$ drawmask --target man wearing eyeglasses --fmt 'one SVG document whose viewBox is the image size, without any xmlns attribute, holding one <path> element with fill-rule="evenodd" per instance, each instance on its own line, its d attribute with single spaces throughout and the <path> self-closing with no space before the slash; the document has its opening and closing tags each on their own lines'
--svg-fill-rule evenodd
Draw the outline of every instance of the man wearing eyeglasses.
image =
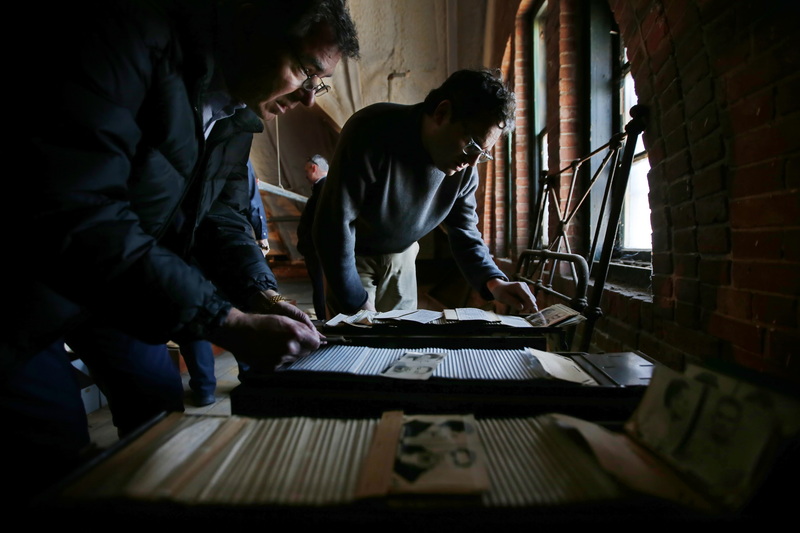
<svg viewBox="0 0 800 533">
<path fill-rule="evenodd" d="M 477 228 L 475 192 L 478 185 L 477 164 L 491 159 L 490 151 L 499 138 L 514 128 L 515 97 L 495 74 L 487 70 L 462 70 L 451 75 L 442 86 L 430 92 L 424 102 L 410 106 L 385 103 L 370 106 L 354 114 L 343 128 L 319 204 L 314 229 L 315 243 L 329 286 L 328 304 L 335 312 L 352 314 L 361 309 L 382 311 L 417 308 L 417 291 L 415 261 L 418 249 L 417 241 L 442 223 L 447 234 L 455 260 L 471 285 L 487 300 L 496 300 L 519 312 L 535 312 L 535 299 L 525 284 L 512 282 L 497 268 Z"/>
<path fill-rule="evenodd" d="M 97 382 L 105 387 L 119 435 L 127 435 L 163 411 L 183 411 L 183 386 L 165 345 L 169 339 L 181 343 L 204 339 L 230 351 L 253 368 L 272 369 L 285 358 L 304 356 L 324 341 L 304 312 L 282 300 L 245 215 L 249 206 L 247 164 L 253 133 L 263 131 L 263 123 L 299 104 L 310 105 L 327 89 L 320 79 L 330 77 L 341 57 L 358 57 L 356 30 L 343 0 L 84 0 L 80 2 L 57 2 L 45 9 L 23 3 L 14 7 L 19 25 L 38 36 L 38 46 L 19 51 L 9 65 L 18 77 L 20 94 L 33 105 L 11 106 L 9 119 L 16 125 L 12 153 L 27 165 L 30 178 L 18 179 L 4 197 L 5 228 L 15 227 L 7 242 L 19 255 L 9 274 L 15 282 L 5 295 L 8 312 L 0 341 L 0 415 L 7 427 L 0 450 L 8 480 L 15 488 L 14 498 L 24 498 L 76 465 L 89 439 L 86 414 L 65 343 L 86 363 Z"/>
</svg>

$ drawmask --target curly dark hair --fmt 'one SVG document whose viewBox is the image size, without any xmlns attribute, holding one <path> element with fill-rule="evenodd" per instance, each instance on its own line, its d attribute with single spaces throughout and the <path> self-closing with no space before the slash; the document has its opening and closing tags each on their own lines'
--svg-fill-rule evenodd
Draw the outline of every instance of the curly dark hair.
<svg viewBox="0 0 800 533">
<path fill-rule="evenodd" d="M 503 83 L 498 70 L 482 69 L 465 69 L 454 72 L 440 87 L 430 91 L 423 104 L 426 114 L 432 115 L 437 106 L 444 100 L 450 101 L 452 105 L 451 121 L 455 122 L 474 118 L 491 117 L 506 135 L 515 128 L 516 97 L 514 93 Z"/>
<path fill-rule="evenodd" d="M 302 39 L 314 31 L 319 24 L 325 23 L 330 27 L 335 35 L 336 44 L 343 57 L 358 59 L 360 52 L 356 27 L 352 19 L 345 0 L 234 0 L 241 2 L 250 2 L 258 6 L 258 23 L 296 39 Z"/>
</svg>

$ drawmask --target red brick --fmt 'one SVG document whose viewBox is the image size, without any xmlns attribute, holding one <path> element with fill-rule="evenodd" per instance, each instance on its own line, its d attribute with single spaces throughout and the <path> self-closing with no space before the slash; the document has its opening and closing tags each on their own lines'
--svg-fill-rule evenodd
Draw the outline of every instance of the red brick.
<svg viewBox="0 0 800 533">
<path fill-rule="evenodd" d="M 737 319 L 748 320 L 752 318 L 752 293 L 748 291 L 744 291 L 729 287 L 720 286 L 716 288 L 716 298 L 715 307 L 716 311 L 724 315 Z"/>
<path fill-rule="evenodd" d="M 706 257 L 700 260 L 698 268 L 698 280 L 702 283 L 717 285 L 728 285 L 731 281 L 731 262 L 726 259 L 710 259 Z"/>
<path fill-rule="evenodd" d="M 653 253 L 652 266 L 653 270 L 653 274 L 661 274 L 668 275 L 672 274 L 672 255 L 663 253 Z"/>
<path fill-rule="evenodd" d="M 712 59 L 712 68 L 716 75 L 727 75 L 741 68 L 742 64 L 747 64 L 750 53 L 751 46 L 749 42 L 738 39 L 728 42 L 726 48 L 723 44 L 723 49 L 719 50 L 714 50 L 709 55 Z M 740 98 L 742 94 L 741 88 L 741 82 L 737 77 L 734 87 L 733 96 L 730 101 L 734 101 Z M 730 97 L 731 93 L 726 87 L 726 99 Z"/>
<path fill-rule="evenodd" d="M 700 324 L 700 314 L 701 308 L 698 306 L 693 304 L 677 301 L 675 308 L 675 321 L 680 326 L 693 329 L 698 329 Z"/>
<path fill-rule="evenodd" d="M 661 339 L 653 335 L 642 333 L 639 339 L 639 350 L 646 354 L 653 359 L 666 366 L 680 371 L 684 366 L 686 361 L 686 355 L 668 344 Z"/>
<path fill-rule="evenodd" d="M 680 81 L 682 86 L 689 88 L 699 83 L 703 80 L 711 79 L 711 70 L 706 55 L 695 51 L 696 55 L 690 58 L 681 57 L 682 61 L 680 64 Z"/>
<path fill-rule="evenodd" d="M 656 168 L 659 168 L 662 173 L 663 171 L 663 163 L 666 158 L 663 140 L 658 138 L 651 142 L 646 142 L 648 153 L 648 157 L 653 168 L 651 172 Z M 644 135 L 646 140 L 648 139 L 649 131 L 645 130 Z"/>
<path fill-rule="evenodd" d="M 679 37 L 692 28 L 698 23 L 697 14 L 693 3 L 686 0 L 675 0 L 673 1 L 664 3 L 664 14 L 670 29 L 673 38 Z"/>
<path fill-rule="evenodd" d="M 756 164 L 744 167 L 740 167 L 731 172 L 731 198 L 737 198 L 759 195 L 766 193 L 783 189 L 783 163 L 772 159 L 771 161 Z"/>
<path fill-rule="evenodd" d="M 686 130 L 683 128 L 678 128 L 664 136 L 664 144 L 665 150 L 669 153 L 676 153 L 682 150 L 688 145 L 687 134 Z"/>
<path fill-rule="evenodd" d="M 698 264 L 700 257 L 698 254 L 673 254 L 672 259 L 674 263 L 674 274 L 680 277 L 693 278 L 697 277 L 698 269 Z"/>
<path fill-rule="evenodd" d="M 602 330 L 602 325 L 598 325 L 595 329 L 592 338 L 592 345 L 598 350 L 602 352 L 608 352 L 610 353 L 624 351 L 623 348 L 622 343 L 612 338 Z"/>
<path fill-rule="evenodd" d="M 702 34 L 699 28 L 693 28 L 692 31 L 686 31 L 681 34 L 679 38 L 676 35 L 675 44 L 675 54 L 679 65 L 685 65 L 699 57 L 706 57 Z"/>
<path fill-rule="evenodd" d="M 672 233 L 673 250 L 677 253 L 693 253 L 697 251 L 697 239 L 695 230 L 691 229 L 674 231 Z"/>
<path fill-rule="evenodd" d="M 798 254 L 798 241 L 800 241 L 800 229 L 775 229 L 736 231 L 732 234 L 733 243 L 732 250 L 734 259 L 790 260 L 795 261 L 800 261 Z"/>
<path fill-rule="evenodd" d="M 638 329 L 633 327 L 622 320 L 617 320 L 609 316 L 604 316 L 598 323 L 603 322 L 602 327 L 603 331 L 607 332 L 614 341 L 620 343 L 619 348 L 615 351 L 627 351 L 635 349 L 638 343 Z"/>
<path fill-rule="evenodd" d="M 754 129 L 765 125 L 774 119 L 774 100 L 773 91 L 766 89 L 731 106 L 729 114 L 732 127 L 734 131 L 744 131 Z"/>
<path fill-rule="evenodd" d="M 654 252 L 665 252 L 671 249 L 671 231 L 668 229 L 660 229 L 654 228 L 652 235 L 652 246 Z"/>
<path fill-rule="evenodd" d="M 654 274 L 652 278 L 654 300 L 656 297 L 667 298 L 672 298 L 673 294 L 673 285 L 672 278 L 669 276 L 656 275 Z"/>
<path fill-rule="evenodd" d="M 783 78 L 786 72 L 796 72 L 797 65 L 791 65 L 791 59 L 785 55 L 774 55 L 770 52 L 759 55 L 746 62 L 747 68 L 732 74 L 726 78 L 727 94 L 728 101 L 732 104 L 773 84 L 775 80 Z"/>
<path fill-rule="evenodd" d="M 756 352 L 747 350 L 740 347 L 733 347 L 733 361 L 738 365 L 762 373 L 769 371 L 774 365 L 772 366 L 767 362 L 763 354 L 760 350 Z"/>
<path fill-rule="evenodd" d="M 684 150 L 676 154 L 673 154 L 664 160 L 664 175 L 667 181 L 672 182 L 678 180 L 687 178 L 691 172 L 691 167 L 689 161 L 689 157 L 688 150 Z"/>
<path fill-rule="evenodd" d="M 712 336 L 704 332 L 687 328 L 681 327 L 674 323 L 666 322 L 661 322 L 664 334 L 664 338 L 667 343 L 688 354 L 697 356 L 702 354 L 709 355 L 718 353 L 719 347 L 719 341 Z"/>
<path fill-rule="evenodd" d="M 793 53 L 796 57 L 798 52 L 795 47 L 787 50 L 780 50 L 781 46 L 790 46 L 797 42 L 796 37 L 797 33 L 796 21 L 800 13 L 800 6 L 795 2 L 771 2 L 759 12 L 760 16 L 753 27 L 753 41 L 756 49 L 769 49 L 775 45 L 779 47 L 775 52 Z"/>
<path fill-rule="evenodd" d="M 681 89 L 681 85 L 677 83 L 671 83 L 662 87 L 654 86 L 651 88 L 655 95 L 650 96 L 646 90 L 637 90 L 638 100 L 642 102 L 648 102 L 657 97 L 659 106 L 666 108 L 679 104 L 685 96 Z M 657 122 L 652 125 L 658 127 Z M 637 84 L 637 89 L 640 87 Z"/>
<path fill-rule="evenodd" d="M 729 0 L 704 0 L 697 3 L 701 19 L 700 20 L 704 30 L 706 31 L 710 46 L 715 46 L 723 50 L 726 44 L 729 45 L 736 36 L 735 30 L 737 26 L 737 15 L 736 11 L 732 9 Z"/>
<path fill-rule="evenodd" d="M 697 303 L 699 300 L 699 288 L 700 286 L 698 281 L 694 279 L 682 278 L 675 278 L 674 282 L 675 288 L 675 295 L 678 300 L 687 303 Z"/>
<path fill-rule="evenodd" d="M 711 79 L 700 80 L 700 81 L 687 90 L 684 101 L 686 106 L 686 115 L 691 118 L 708 104 L 714 101 L 714 91 Z"/>
<path fill-rule="evenodd" d="M 691 180 L 687 178 L 673 181 L 669 187 L 668 196 L 670 205 L 677 205 L 692 200 L 692 193 Z"/>
<path fill-rule="evenodd" d="M 734 286 L 746 289 L 757 290 L 761 292 L 780 294 L 790 294 L 795 295 L 800 294 L 800 276 L 797 275 L 800 265 L 789 263 L 777 263 L 745 262 L 739 261 L 732 264 L 732 279 Z"/>
<path fill-rule="evenodd" d="M 674 315 L 674 301 L 669 297 L 664 297 L 656 296 L 656 292 L 654 288 L 653 307 L 653 312 L 654 320 L 672 320 Z"/>
<path fill-rule="evenodd" d="M 800 92 L 800 76 L 796 75 L 794 77 L 784 81 L 776 87 L 775 105 L 777 113 L 783 115 L 800 109 L 800 101 L 797 97 Z"/>
<path fill-rule="evenodd" d="M 769 326 L 776 326 L 796 329 L 800 326 L 798 312 L 798 304 L 797 299 L 788 296 L 753 293 L 752 298 L 753 318 L 757 321 Z"/>
<path fill-rule="evenodd" d="M 719 338 L 730 342 L 734 345 L 753 352 L 758 352 L 762 350 L 764 334 L 764 329 L 749 322 L 735 319 L 718 313 L 712 313 L 707 332 Z"/>
<path fill-rule="evenodd" d="M 800 334 L 795 330 L 788 330 L 775 328 L 771 328 L 768 332 L 766 342 L 765 354 L 768 359 L 783 368 L 787 368 L 790 361 L 800 359 Z"/>
<path fill-rule="evenodd" d="M 725 150 L 723 145 L 723 141 L 719 136 L 713 135 L 689 144 L 692 158 L 692 166 L 695 168 L 703 168 L 712 164 L 720 162 L 725 154 Z"/>
<path fill-rule="evenodd" d="M 679 104 L 670 106 L 667 111 L 663 112 L 660 118 L 660 125 L 662 133 L 665 136 L 679 129 L 683 130 L 686 126 L 686 120 L 683 105 Z"/>
<path fill-rule="evenodd" d="M 782 258 L 789 261 L 800 263 L 800 229 L 792 228 L 785 231 L 782 236 Z"/>
<path fill-rule="evenodd" d="M 695 197 L 700 198 L 718 192 L 725 190 L 726 184 L 726 167 L 723 165 L 718 165 L 704 169 L 696 174 L 692 178 L 692 186 Z"/>
<path fill-rule="evenodd" d="M 643 331 L 652 331 L 653 327 L 654 316 L 653 311 L 654 303 L 649 299 L 645 299 L 641 301 L 639 309 L 640 310 L 639 323 Z M 641 336 L 640 341 L 641 343 Z"/>
<path fill-rule="evenodd" d="M 695 216 L 695 204 L 692 202 L 686 202 L 679 205 L 674 205 L 670 210 L 672 225 L 674 229 L 690 228 L 695 226 L 697 223 Z"/>
<path fill-rule="evenodd" d="M 800 196 L 796 192 L 782 193 L 738 200 L 734 200 L 730 202 L 732 228 L 755 228 L 787 225 L 791 226 L 796 225 L 800 217 Z"/>
<path fill-rule="evenodd" d="M 697 249 L 700 253 L 723 254 L 730 252 L 730 245 L 729 228 L 726 226 L 704 226 L 697 229 Z"/>
<path fill-rule="evenodd" d="M 696 201 L 696 217 L 698 224 L 708 224 L 726 222 L 728 218 L 728 209 L 726 196 L 720 195 L 715 195 L 702 198 Z"/>
<path fill-rule="evenodd" d="M 653 86 L 654 90 L 658 93 L 663 93 L 668 90 L 670 86 L 674 86 L 673 90 L 679 91 L 682 84 L 679 79 L 676 63 L 673 61 L 667 61 L 661 68 L 655 69 L 656 74 Z"/>
<path fill-rule="evenodd" d="M 651 227 L 655 229 L 665 229 L 669 226 L 669 222 L 670 218 L 668 215 L 669 211 L 663 207 L 651 207 Z M 653 203 L 651 199 L 651 204 Z"/>
<path fill-rule="evenodd" d="M 719 135 L 719 131 L 720 124 L 716 105 L 713 103 L 705 106 L 687 121 L 686 125 L 688 136 L 690 142 L 696 142 L 712 135 Z"/>
</svg>

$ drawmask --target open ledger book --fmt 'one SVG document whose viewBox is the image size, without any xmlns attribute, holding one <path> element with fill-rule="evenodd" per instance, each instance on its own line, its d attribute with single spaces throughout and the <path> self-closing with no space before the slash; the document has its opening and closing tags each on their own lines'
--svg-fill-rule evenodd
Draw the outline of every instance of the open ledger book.
<svg viewBox="0 0 800 533">
<path fill-rule="evenodd" d="M 555 413 L 525 418 L 476 418 L 471 415 L 408 415 L 398 411 L 386 412 L 381 419 L 271 418 L 218 417 L 171 414 L 60 491 L 60 503 L 82 503 L 114 500 L 188 505 L 241 506 L 309 506 L 354 505 L 361 501 L 382 501 L 424 494 L 428 505 L 436 505 L 436 495 L 469 497 L 478 508 L 555 507 L 572 504 L 635 501 L 637 494 L 701 511 L 718 512 L 736 509 L 747 501 L 775 460 L 777 445 L 796 438 L 800 429 L 800 401 L 696 367 L 681 374 L 659 366 L 640 405 L 622 432 L 614 432 L 594 423 Z"/>
</svg>

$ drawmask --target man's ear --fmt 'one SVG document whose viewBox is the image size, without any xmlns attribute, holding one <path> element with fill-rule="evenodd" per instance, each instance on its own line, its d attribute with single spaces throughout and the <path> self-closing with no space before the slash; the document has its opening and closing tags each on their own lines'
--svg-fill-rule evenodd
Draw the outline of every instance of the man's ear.
<svg viewBox="0 0 800 533">
<path fill-rule="evenodd" d="M 452 111 L 452 103 L 448 100 L 443 100 L 438 104 L 433 113 L 433 119 L 437 126 L 441 126 L 446 123 L 449 123 L 451 117 Z"/>
</svg>

